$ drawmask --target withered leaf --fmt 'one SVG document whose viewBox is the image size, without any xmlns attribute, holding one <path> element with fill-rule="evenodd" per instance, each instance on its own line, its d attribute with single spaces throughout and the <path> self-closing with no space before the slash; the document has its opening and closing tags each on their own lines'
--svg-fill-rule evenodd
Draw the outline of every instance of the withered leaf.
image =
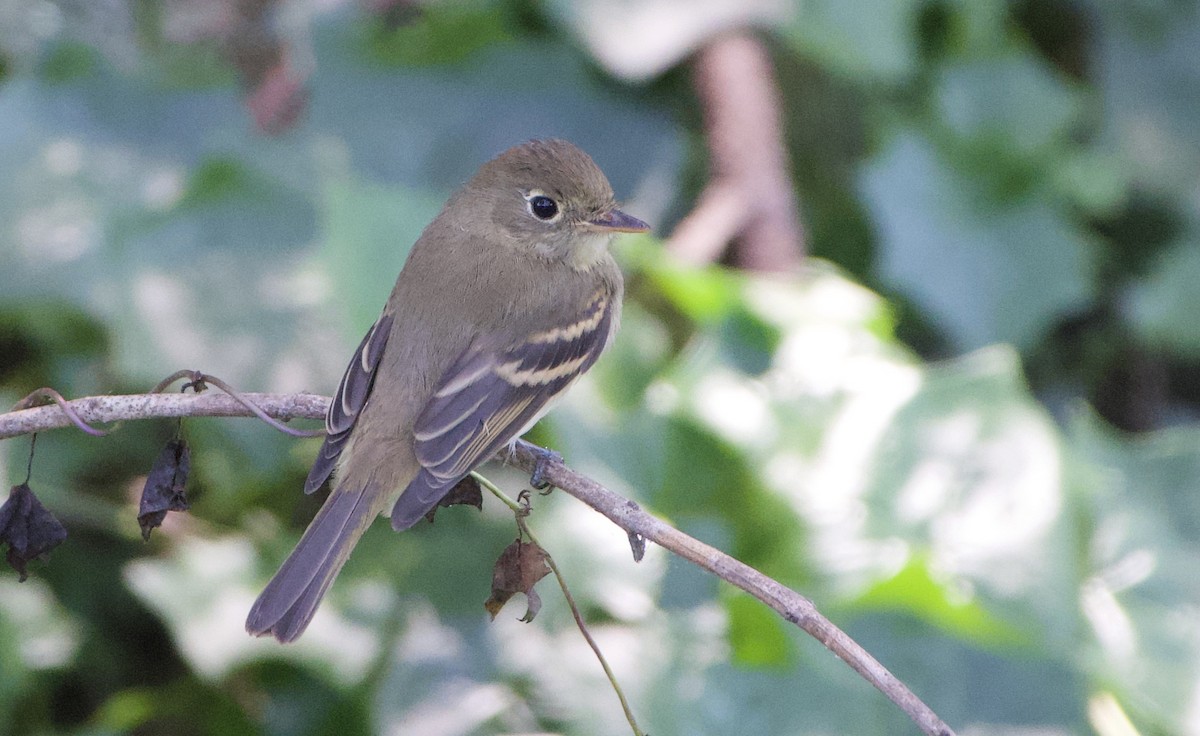
<svg viewBox="0 0 1200 736">
<path fill-rule="evenodd" d="M 185 440 L 177 438 L 169 441 L 156 460 L 147 478 L 140 500 L 138 521 L 144 539 L 148 540 L 152 530 L 161 525 L 168 511 L 186 511 L 190 508 L 186 497 L 185 488 L 190 466 L 190 452 Z"/>
<path fill-rule="evenodd" d="M 424 517 L 432 523 L 438 508 L 460 505 L 470 505 L 481 511 L 483 503 L 482 489 L 474 477 L 468 475 L 458 482 Z"/>
<path fill-rule="evenodd" d="M 515 593 L 524 593 L 528 601 L 527 613 L 519 620 L 529 622 L 533 620 L 541 606 L 540 598 L 533 589 L 534 585 L 551 571 L 546 563 L 548 557 L 547 553 L 534 543 L 516 540 L 502 552 L 494 567 L 491 597 L 483 604 L 493 620 L 502 608 Z"/>
<path fill-rule="evenodd" d="M 26 563 L 39 557 L 63 542 L 67 535 L 66 529 L 40 502 L 26 483 L 12 487 L 8 500 L 0 508 L 0 543 L 8 543 L 7 561 L 18 572 L 21 583 L 27 579 Z"/>
</svg>

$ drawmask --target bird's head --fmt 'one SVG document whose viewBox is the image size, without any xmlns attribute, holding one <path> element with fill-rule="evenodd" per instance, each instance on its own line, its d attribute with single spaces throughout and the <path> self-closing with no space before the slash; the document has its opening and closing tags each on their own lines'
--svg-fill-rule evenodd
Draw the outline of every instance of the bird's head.
<svg viewBox="0 0 1200 736">
<path fill-rule="evenodd" d="M 511 148 L 483 166 L 466 188 L 490 214 L 489 220 L 507 244 L 547 259 L 560 260 L 576 268 L 589 268 L 603 256 L 614 235 L 620 232 L 644 232 L 650 229 L 644 222 L 622 212 L 617 207 L 611 186 L 603 173 L 588 155 L 572 144 L 562 140 L 535 140 Z"/>
</svg>

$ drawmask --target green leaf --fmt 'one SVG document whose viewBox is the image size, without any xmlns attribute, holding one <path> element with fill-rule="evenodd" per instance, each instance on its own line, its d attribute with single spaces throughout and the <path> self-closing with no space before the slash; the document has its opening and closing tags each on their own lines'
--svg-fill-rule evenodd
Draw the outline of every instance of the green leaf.
<svg viewBox="0 0 1200 736">
<path fill-rule="evenodd" d="M 396 19 L 385 17 L 364 25 L 367 36 L 364 44 L 373 59 L 397 66 L 416 66 L 460 63 L 475 53 L 495 43 L 511 41 L 512 37 L 504 25 L 505 13 L 499 3 L 439 3 L 424 5 L 412 10 L 413 17 Z"/>
<path fill-rule="evenodd" d="M 759 601 L 741 593 L 727 597 L 724 607 L 729 618 L 729 639 L 735 663 L 750 667 L 784 667 L 794 663 L 794 652 L 791 640 L 784 630 L 785 625 L 779 615 Z"/>
<path fill-rule="evenodd" d="M 1200 281 L 1200 240 L 1190 240 L 1177 243 L 1163 254 L 1146 277 L 1134 283 L 1125 302 L 1130 323 L 1148 343 L 1170 351 L 1177 351 L 1194 359 L 1200 356 L 1200 322 L 1196 318 L 1196 286 Z M 1200 235 L 1200 226 L 1192 226 L 1195 232 Z"/>
<path fill-rule="evenodd" d="M 1029 394 L 1014 350 L 994 347 L 925 369 L 916 392 L 892 415 L 869 460 L 864 496 L 873 511 L 866 522 L 866 534 L 879 542 L 896 537 L 906 542 L 887 556 L 894 562 L 913 548 L 947 579 L 968 584 L 991 612 L 1006 621 L 1040 620 L 1057 645 L 1065 646 L 1075 617 L 1070 602 L 1078 570 L 1071 552 L 1075 542 L 1069 522 L 1067 484 L 1069 470 L 1058 431 L 1045 409 Z"/>
<path fill-rule="evenodd" d="M 413 243 L 441 207 L 442 194 L 431 189 L 378 185 L 347 178 L 330 180 L 325 192 L 322 221 L 324 246 L 320 254 L 321 272 L 335 296 L 332 300 L 343 313 L 351 334 L 364 333 L 377 318 Z"/>
<path fill-rule="evenodd" d="M 137 560 L 124 569 L 124 580 L 136 597 L 159 616 L 191 670 L 206 680 L 221 679 L 249 660 L 268 655 L 299 662 L 315 661 L 331 680 L 349 685 L 360 680 L 373 658 L 378 635 L 363 624 L 363 611 L 352 617 L 338 603 L 347 591 L 347 581 L 327 599 L 303 638 L 294 646 L 283 648 L 266 640 L 249 637 L 238 626 L 267 577 L 257 569 L 253 547 L 243 538 L 208 540 L 185 538 L 163 558 Z M 379 611 L 370 611 L 365 616 L 379 615 Z"/>
<path fill-rule="evenodd" d="M 260 732 L 251 717 L 231 693 L 209 683 L 184 677 L 158 688 L 136 687 L 120 690 L 106 701 L 94 715 L 93 723 L 96 727 L 118 733 L 151 732 L 193 732 L 229 734 L 233 736 L 252 736 Z"/>
<path fill-rule="evenodd" d="M 79 621 L 65 610 L 45 581 L 35 578 L 20 583 L 6 570 L 0 581 L 0 660 L 6 664 L 0 671 L 0 727 L 7 726 L 14 711 L 29 692 L 37 689 L 38 674 L 67 667 L 77 658 L 81 636 Z"/>
<path fill-rule="evenodd" d="M 645 393 L 673 356 L 671 336 L 666 326 L 647 312 L 639 303 L 630 301 L 624 305 L 621 317 L 621 327 L 616 338 L 590 373 L 591 380 L 608 404 L 617 409 L 631 409 L 641 404 Z"/>
<path fill-rule="evenodd" d="M 95 49 L 83 43 L 63 41 L 57 44 L 41 64 L 41 74 L 48 83 L 55 84 L 63 84 L 85 79 L 94 75 L 100 65 L 99 55 Z"/>
<path fill-rule="evenodd" d="M 1072 449 L 1085 461 L 1080 497 L 1081 514 L 1090 532 L 1090 543 L 1084 551 L 1086 569 L 1079 586 L 1079 603 L 1087 629 L 1076 655 L 1093 678 L 1109 687 L 1133 715 L 1164 733 L 1187 733 L 1192 724 L 1188 715 L 1195 702 L 1195 683 L 1200 680 L 1200 640 L 1195 635 L 1195 606 L 1200 597 L 1200 579 L 1194 574 L 1200 563 L 1200 430 L 1192 425 L 1138 436 L 1121 433 L 1103 423 L 1093 412 L 1080 410 L 1071 418 L 1068 434 Z"/>
<path fill-rule="evenodd" d="M 1192 191 L 1200 176 L 1200 148 L 1194 144 L 1200 137 L 1200 97 L 1179 91 L 1195 89 L 1200 80 L 1200 62 L 1194 50 L 1200 45 L 1200 23 L 1196 23 L 1196 9 L 1188 3 L 1097 3 L 1096 41 L 1089 46 L 1102 104 L 1099 139 L 1102 149 L 1119 156 L 1133 178 L 1152 191 L 1178 195 L 1194 214 L 1198 208 L 1194 200 L 1187 202 L 1185 192 Z"/>
<path fill-rule="evenodd" d="M 666 258 L 660 258 L 656 262 L 647 265 L 644 272 L 659 291 L 672 305 L 693 321 L 703 324 L 711 324 L 728 314 L 738 300 L 740 277 L 727 270 L 713 267 L 707 268 L 692 268 L 673 263 Z"/>
<path fill-rule="evenodd" d="M 923 4 L 917 0 L 898 0 L 882 3 L 865 0 L 804 0 L 786 28 L 787 37 L 797 49 L 836 73 L 847 77 L 893 84 L 901 83 L 915 72 L 918 59 L 918 16 Z"/>
<path fill-rule="evenodd" d="M 1044 198 L 1031 193 L 1014 202 L 994 201 L 980 181 L 953 168 L 924 137 L 906 130 L 895 136 L 885 151 L 864 172 L 860 184 L 880 233 L 880 275 L 890 286 L 904 292 L 942 324 L 961 349 L 973 349 L 995 342 L 1011 342 L 1023 349 L 1031 348 L 1061 317 L 1081 308 L 1094 296 L 1088 242 L 1065 215 Z"/>
<path fill-rule="evenodd" d="M 979 602 L 960 592 L 955 592 L 946 582 L 935 579 L 927 560 L 914 556 L 893 576 L 870 587 L 852 601 L 851 605 L 857 609 L 872 611 L 903 611 L 911 613 L 951 634 L 981 645 L 991 647 L 1003 647 L 1031 642 L 1026 631 L 993 617 Z"/>
<path fill-rule="evenodd" d="M 934 92 L 938 118 L 949 126 L 954 135 L 967 139 L 985 140 L 1004 155 L 1028 157 L 1063 143 L 1082 112 L 1082 98 L 1076 90 L 1030 53 L 1019 53 L 1015 49 L 998 58 L 984 57 L 942 67 L 935 83 Z"/>
</svg>

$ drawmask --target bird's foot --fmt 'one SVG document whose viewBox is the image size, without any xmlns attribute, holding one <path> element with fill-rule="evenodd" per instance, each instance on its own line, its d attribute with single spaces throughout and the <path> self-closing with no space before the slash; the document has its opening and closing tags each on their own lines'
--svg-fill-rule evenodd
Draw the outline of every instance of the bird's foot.
<svg viewBox="0 0 1200 736">
<path fill-rule="evenodd" d="M 548 466 L 552 463 L 562 462 L 562 456 L 557 452 L 532 445 L 528 445 L 535 456 L 535 465 L 530 477 L 530 485 L 537 491 L 547 491 L 551 485 L 545 477 Z"/>
</svg>

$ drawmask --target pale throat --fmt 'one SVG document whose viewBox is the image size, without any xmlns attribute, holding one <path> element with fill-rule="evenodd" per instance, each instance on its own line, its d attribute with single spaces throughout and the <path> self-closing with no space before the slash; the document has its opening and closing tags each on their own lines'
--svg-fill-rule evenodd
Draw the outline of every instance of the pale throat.
<svg viewBox="0 0 1200 736">
<path fill-rule="evenodd" d="M 613 233 L 583 232 L 573 236 L 571 248 L 566 260 L 571 267 L 577 270 L 589 270 L 602 260 L 607 252 L 613 238 Z"/>
</svg>

